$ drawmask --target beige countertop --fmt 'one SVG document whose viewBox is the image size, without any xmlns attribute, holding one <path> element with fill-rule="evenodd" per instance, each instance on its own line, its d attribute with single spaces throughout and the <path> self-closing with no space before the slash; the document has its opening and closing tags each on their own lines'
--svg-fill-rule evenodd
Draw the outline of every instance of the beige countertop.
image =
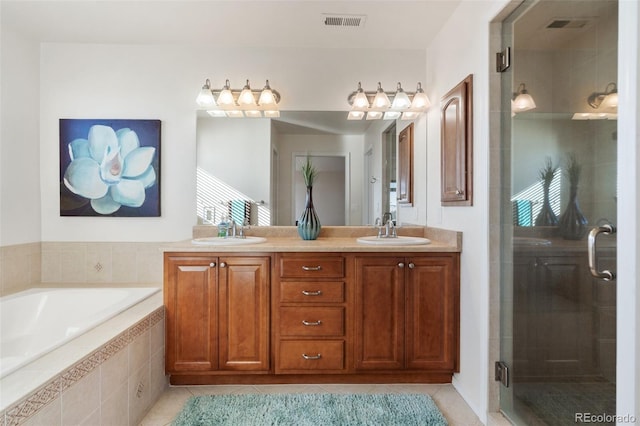
<svg viewBox="0 0 640 426">
<path fill-rule="evenodd" d="M 302 240 L 297 234 L 296 227 L 251 227 L 246 235 L 264 237 L 267 241 L 256 244 L 226 245 L 197 245 L 188 240 L 163 245 L 161 249 L 165 252 L 236 252 L 247 253 L 270 252 L 410 252 L 460 252 L 462 248 L 462 236 L 460 232 L 419 226 L 401 227 L 397 228 L 397 235 L 402 236 L 416 236 L 428 238 L 431 242 L 424 245 L 397 245 L 389 246 L 364 244 L 357 242 L 357 237 L 376 235 L 376 231 L 371 227 L 323 227 L 319 238 L 315 240 Z M 193 238 L 203 238 L 217 235 L 217 228 L 213 226 L 195 226 L 193 232 Z"/>
</svg>

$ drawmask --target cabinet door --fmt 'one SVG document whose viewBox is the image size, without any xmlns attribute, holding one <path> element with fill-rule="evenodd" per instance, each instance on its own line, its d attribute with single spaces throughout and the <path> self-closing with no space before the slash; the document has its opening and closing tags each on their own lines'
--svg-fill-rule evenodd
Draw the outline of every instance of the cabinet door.
<svg viewBox="0 0 640 426">
<path fill-rule="evenodd" d="M 442 98 L 441 123 L 441 205 L 472 205 L 472 199 L 472 94 L 472 75 L 470 75 Z"/>
<path fill-rule="evenodd" d="M 378 256 L 370 257 L 356 257 L 355 262 L 356 277 L 355 282 L 355 324 L 356 328 L 355 343 L 355 369 L 399 369 L 403 367 L 404 351 L 404 305 L 405 301 L 404 284 L 404 257 Z"/>
<path fill-rule="evenodd" d="M 220 358 L 220 369 L 227 370 L 269 370 L 269 280 L 270 262 L 268 257 L 220 257 L 219 278 L 220 319 L 219 332 Z"/>
<path fill-rule="evenodd" d="M 164 296 L 166 311 L 166 372 L 203 371 L 215 370 L 218 366 L 217 362 L 216 331 L 217 327 L 216 296 L 216 258 L 212 257 L 192 256 L 177 256 L 165 255 L 165 292 Z"/>
<path fill-rule="evenodd" d="M 456 320 L 457 310 L 457 292 L 454 263 L 454 257 L 411 257 L 407 259 L 406 290 L 406 308 L 407 314 L 406 335 L 407 369 L 436 369 L 453 370 L 456 366 L 457 340 Z"/>
<path fill-rule="evenodd" d="M 515 253 L 513 259 L 513 278 L 512 295 L 505 294 L 505 297 L 513 298 L 513 311 L 512 315 L 513 333 L 513 356 L 514 374 L 522 378 L 532 375 L 538 368 L 537 361 L 539 357 L 538 353 L 536 307 L 536 296 L 538 289 L 536 283 L 536 271 L 537 265 L 535 256 L 525 254 Z"/>
<path fill-rule="evenodd" d="M 568 375 L 575 375 L 579 376 L 593 374 L 595 367 L 593 340 L 593 295 L 592 280 L 588 273 L 586 256 L 550 256 L 537 258 L 536 284 L 538 289 L 536 293 L 537 299 L 536 321 L 540 362 L 539 373 L 555 376 Z"/>
</svg>

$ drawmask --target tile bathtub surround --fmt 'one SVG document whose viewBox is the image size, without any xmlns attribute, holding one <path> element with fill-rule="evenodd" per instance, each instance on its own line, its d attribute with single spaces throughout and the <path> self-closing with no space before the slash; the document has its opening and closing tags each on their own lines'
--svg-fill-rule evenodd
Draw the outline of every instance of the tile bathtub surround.
<svg viewBox="0 0 640 426">
<path fill-rule="evenodd" d="M 138 316 L 143 310 L 147 312 L 143 317 L 70 366 L 55 374 L 33 391 L 7 406 L 4 400 L 0 414 L 0 425 L 28 425 L 103 424 L 136 425 L 164 391 L 167 383 L 164 373 L 164 311 L 161 294 L 156 294 L 155 300 L 150 300 L 141 308 L 132 312 L 130 316 Z M 2 399 L 9 399 L 19 386 L 11 382 L 10 375 L 2 379 Z M 25 377 L 32 373 L 43 374 L 36 365 L 31 372 L 25 371 Z M 106 324 L 108 328 L 117 328 L 117 316 L 114 324 Z M 119 321 L 127 321 L 126 315 Z"/>
<path fill-rule="evenodd" d="M 30 243 L 7 246 L 0 247 L 0 296 L 4 296 L 13 293 L 28 289 L 36 283 L 40 282 L 41 272 L 41 243 Z"/>
<path fill-rule="evenodd" d="M 42 242 L 42 267 L 41 282 L 46 283 L 140 283 L 162 282 L 163 259 L 160 249 L 162 243 L 99 242 Z"/>
</svg>

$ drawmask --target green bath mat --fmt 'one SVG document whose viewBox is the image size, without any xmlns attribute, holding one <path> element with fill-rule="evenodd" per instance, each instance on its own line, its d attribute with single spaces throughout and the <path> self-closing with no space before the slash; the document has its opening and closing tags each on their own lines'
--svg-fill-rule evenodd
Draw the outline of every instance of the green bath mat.
<svg viewBox="0 0 640 426">
<path fill-rule="evenodd" d="M 247 394 L 235 395 L 216 395 L 198 396 L 190 398 L 174 421 L 173 426 L 219 425 L 242 426 L 284 425 L 291 426 L 326 426 L 330 425 L 349 426 L 369 425 L 374 426 L 408 426 L 413 425 L 446 426 L 447 422 L 429 395 L 417 394 Z"/>
</svg>

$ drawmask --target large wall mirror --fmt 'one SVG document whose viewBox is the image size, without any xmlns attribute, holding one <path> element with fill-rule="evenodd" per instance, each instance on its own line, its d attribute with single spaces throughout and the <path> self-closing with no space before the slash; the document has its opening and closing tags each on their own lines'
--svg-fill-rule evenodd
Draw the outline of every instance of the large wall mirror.
<svg viewBox="0 0 640 426">
<path fill-rule="evenodd" d="M 314 205 L 323 225 L 360 225 L 373 224 L 376 218 L 395 209 L 395 130 L 389 135 L 389 128 L 395 129 L 394 121 L 348 121 L 344 111 L 283 111 L 278 119 L 259 118 L 255 119 L 214 118 L 199 110 L 197 120 L 197 216 L 199 224 L 217 224 L 225 216 L 232 216 L 236 221 L 247 219 L 251 225 L 268 226 L 293 226 L 304 205 L 305 190 L 299 166 L 308 155 L 319 173 L 313 190 Z"/>
</svg>

